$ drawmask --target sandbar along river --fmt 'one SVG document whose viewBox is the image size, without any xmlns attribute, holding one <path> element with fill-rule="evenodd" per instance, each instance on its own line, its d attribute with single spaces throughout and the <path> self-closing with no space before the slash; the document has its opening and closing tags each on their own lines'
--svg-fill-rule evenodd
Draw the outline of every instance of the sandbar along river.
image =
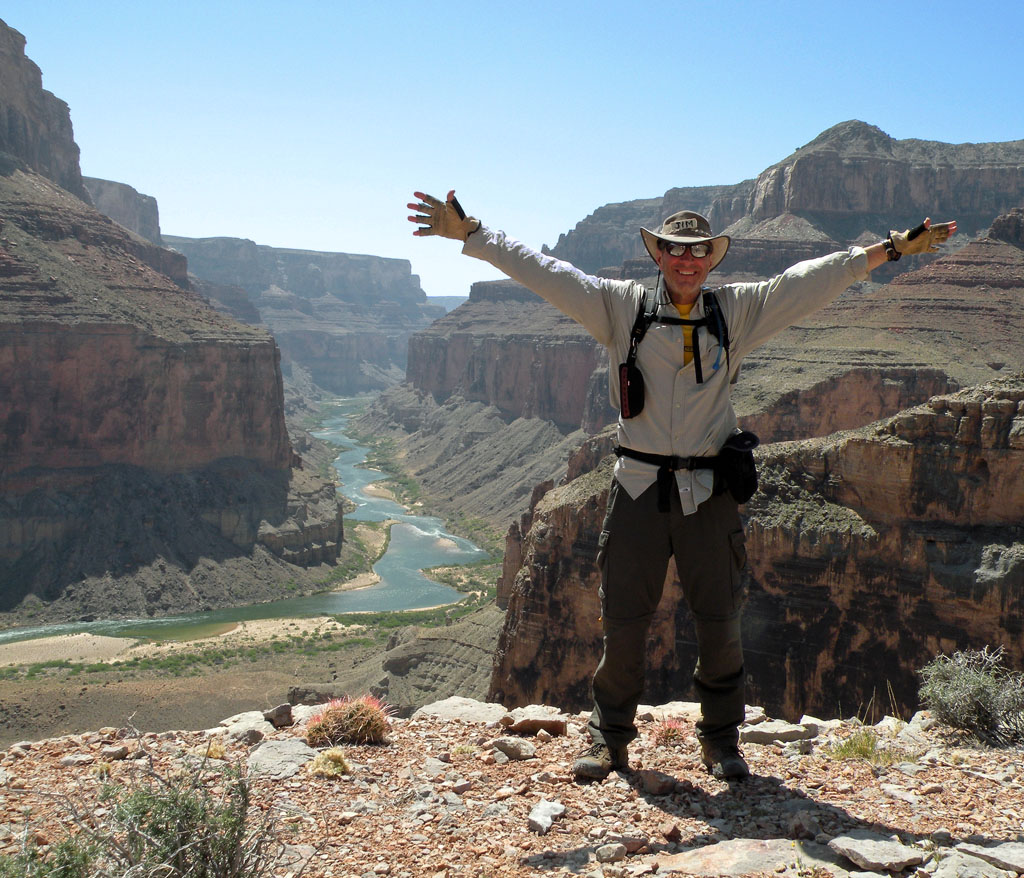
<svg viewBox="0 0 1024 878">
<path fill-rule="evenodd" d="M 484 559 L 488 554 L 463 538 L 447 533 L 440 519 L 415 515 L 393 501 L 365 493 L 367 486 L 386 477 L 383 473 L 362 467 L 368 451 L 346 435 L 350 415 L 364 403 L 360 400 L 337 400 L 336 413 L 329 416 L 314 434 L 342 448 L 335 462 L 343 494 L 357 504 L 357 510 L 345 516 L 346 521 L 393 522 L 387 551 L 372 569 L 381 578 L 377 584 L 356 590 L 326 592 L 306 597 L 156 619 L 118 620 L 70 623 L 0 631 L 0 643 L 81 632 L 113 636 L 164 640 L 197 638 L 221 631 L 229 624 L 247 620 L 300 617 L 353 612 L 392 611 L 431 607 L 456 602 L 463 596 L 453 588 L 430 580 L 421 571 L 435 566 L 468 564 Z"/>
</svg>

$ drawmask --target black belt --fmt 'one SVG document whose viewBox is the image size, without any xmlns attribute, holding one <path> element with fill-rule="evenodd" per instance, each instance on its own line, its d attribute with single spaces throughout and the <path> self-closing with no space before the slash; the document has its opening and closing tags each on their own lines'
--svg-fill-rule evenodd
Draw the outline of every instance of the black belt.
<svg viewBox="0 0 1024 878">
<path fill-rule="evenodd" d="M 673 481 L 672 472 L 683 470 L 708 469 L 716 470 L 720 461 L 718 456 L 699 456 L 683 457 L 672 455 L 662 455 L 644 452 L 621 446 L 615 446 L 614 451 L 617 457 L 627 457 L 658 466 L 657 476 L 658 494 L 658 512 L 668 512 Z"/>
</svg>

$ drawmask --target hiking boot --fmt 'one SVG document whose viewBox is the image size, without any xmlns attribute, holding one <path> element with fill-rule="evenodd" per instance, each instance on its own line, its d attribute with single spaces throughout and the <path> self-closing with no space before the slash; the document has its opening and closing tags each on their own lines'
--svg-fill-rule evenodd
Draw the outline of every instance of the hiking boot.
<svg viewBox="0 0 1024 878">
<path fill-rule="evenodd" d="M 628 770 L 627 750 L 626 746 L 610 747 L 603 743 L 594 743 L 575 760 L 573 767 L 574 776 L 578 780 L 601 780 L 607 777 L 612 770 Z"/>
<path fill-rule="evenodd" d="M 750 773 L 748 766 L 740 753 L 737 745 L 729 743 L 721 744 L 702 742 L 702 760 L 709 773 L 716 778 L 724 780 L 736 780 L 748 777 Z"/>
</svg>

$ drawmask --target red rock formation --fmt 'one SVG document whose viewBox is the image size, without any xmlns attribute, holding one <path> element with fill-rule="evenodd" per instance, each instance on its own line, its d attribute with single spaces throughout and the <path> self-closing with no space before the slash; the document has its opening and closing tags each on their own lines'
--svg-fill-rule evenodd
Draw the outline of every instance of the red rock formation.
<svg viewBox="0 0 1024 878">
<path fill-rule="evenodd" d="M 315 576 L 304 571 L 335 561 L 343 529 L 333 485 L 296 467 L 285 427 L 278 351 L 267 331 L 240 324 L 218 313 L 190 289 L 184 256 L 143 240 L 89 207 L 66 105 L 41 89 L 39 70 L 23 56 L 24 39 L 0 22 L 0 368 L 0 609 L 6 612 L 2 624 L 178 612 L 280 597 L 285 583 L 305 591 L 317 587 Z"/>
<path fill-rule="evenodd" d="M 603 349 L 579 325 L 512 280 L 474 284 L 468 301 L 410 339 L 407 376 L 414 387 L 443 401 L 454 395 L 494 405 L 507 417 L 535 417 L 552 421 L 564 430 L 578 429 L 584 421 L 599 420 L 602 427 L 612 415 L 607 402 L 607 383 L 598 388 L 602 417 L 588 413 L 589 389 L 595 369 L 606 367 L 607 357 Z"/>
<path fill-rule="evenodd" d="M 290 466 L 291 452 L 284 423 L 276 348 L 266 332 L 229 321 L 135 257 L 137 242 L 128 233 L 43 178 L 18 172 L 0 179 L 0 202 L 6 219 L 0 244 L 0 421 L 4 429 L 0 472 L 7 475 L 35 466 L 62 468 L 118 463 L 170 472 L 192 470 L 226 457 L 242 457 L 279 470 Z"/>
<path fill-rule="evenodd" d="M 1024 662 L 1024 538 L 1020 523 L 1024 518 L 1024 381 L 1018 377 L 940 398 L 874 426 L 832 437 L 770 446 L 761 451 L 762 491 L 747 505 L 750 597 L 744 630 L 751 700 L 780 715 L 853 713 L 874 697 L 888 703 L 887 682 L 900 705 L 913 705 L 916 693 L 915 671 L 941 651 L 1004 645 L 1015 667 Z M 517 571 L 503 574 L 509 608 L 495 657 L 490 696 L 510 706 L 543 700 L 571 709 L 587 707 L 589 680 L 600 654 L 598 572 L 593 562 L 612 462 L 608 458 L 600 468 L 544 495 L 530 512 L 528 533 L 507 554 L 523 559 Z M 686 610 L 674 611 L 681 593 L 671 565 L 665 598 L 652 629 L 646 693 L 653 700 L 689 697 L 695 649 Z"/>
<path fill-rule="evenodd" d="M 787 158 L 763 172 L 756 181 L 748 203 L 748 212 L 755 223 L 787 213 L 877 216 L 910 219 L 936 214 L 956 216 L 967 232 L 986 227 L 995 215 L 1019 204 L 1024 196 L 1024 175 L 1020 165 L 1024 152 L 1024 141 L 980 144 L 949 144 L 919 140 L 895 140 L 877 128 L 854 120 L 832 127 Z"/>
<path fill-rule="evenodd" d="M 830 707 L 853 712 L 874 697 L 883 700 L 888 682 L 901 704 L 912 704 L 918 681 L 913 673 L 936 654 L 958 649 L 1005 645 L 1011 667 L 1024 664 L 1024 532 L 1020 529 L 1024 516 L 1024 383 L 1017 377 L 935 399 L 874 427 L 825 439 L 770 447 L 763 456 L 763 490 L 748 507 L 748 544 L 754 588 L 751 593 L 751 635 L 760 659 L 750 667 L 755 694 L 771 690 L 773 702 L 789 715 Z"/>
</svg>

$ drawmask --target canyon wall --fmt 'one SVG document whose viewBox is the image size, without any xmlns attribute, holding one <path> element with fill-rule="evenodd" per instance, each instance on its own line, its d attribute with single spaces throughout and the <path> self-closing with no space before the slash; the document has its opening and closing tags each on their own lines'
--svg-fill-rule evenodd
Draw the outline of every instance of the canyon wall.
<svg viewBox="0 0 1024 878">
<path fill-rule="evenodd" d="M 835 126 L 755 179 L 732 185 L 669 190 L 663 197 L 603 206 L 559 239 L 551 253 L 604 276 L 654 281 L 653 264 L 643 251 L 637 228 L 656 226 L 667 213 L 686 207 L 703 211 L 734 236 L 729 257 L 710 279 L 717 283 L 763 278 L 799 260 L 821 255 L 852 243 L 873 244 L 893 225 L 912 224 L 940 209 L 960 221 L 961 232 L 940 257 L 913 257 L 876 268 L 869 283 L 855 285 L 828 308 L 783 332 L 746 358 L 732 399 L 743 422 L 767 440 L 805 437 L 857 426 L 948 391 L 1011 374 L 1022 367 L 1021 255 L 1019 214 L 1005 208 L 1020 202 L 1024 176 L 1024 142 L 966 145 L 894 140 L 873 126 L 851 121 Z M 475 284 L 471 298 L 429 329 L 414 334 L 409 341 L 408 384 L 434 405 L 449 407 L 450 400 L 469 399 L 495 409 L 493 444 L 500 446 L 503 423 L 523 416 L 550 419 L 565 434 L 578 428 L 596 434 L 616 416 L 607 403 L 608 362 L 585 333 L 549 306 L 509 281 Z M 382 394 L 366 422 L 394 437 L 408 454 L 405 461 L 418 478 L 431 480 L 438 459 L 400 425 L 419 420 L 411 412 L 407 387 Z M 476 507 L 505 511 L 494 523 L 503 528 L 524 512 L 530 492 L 519 490 L 511 503 L 496 495 Z M 463 473 L 456 427 L 434 422 L 434 429 L 451 430 L 449 468 Z M 920 183 L 930 173 L 941 196 L 930 205 Z M 874 173 L 887 183 L 878 194 L 863 188 Z M 434 480 L 445 496 L 457 497 L 457 485 Z M 965 230 L 990 226 L 1000 234 L 971 236 Z M 806 173 L 817 161 L 828 163 L 829 172 Z"/>
<path fill-rule="evenodd" d="M 603 273 L 603 269 L 613 269 L 628 260 L 642 257 L 650 261 L 639 235 L 639 228 L 657 229 L 664 218 L 681 209 L 696 210 L 708 217 L 714 229 L 722 229 L 743 218 L 754 180 L 748 180 L 738 184 L 728 185 L 672 188 L 660 197 L 605 205 L 578 223 L 574 229 L 560 235 L 554 248 L 544 250 L 590 273 Z"/>
<path fill-rule="evenodd" d="M 343 537 L 340 508 L 333 484 L 303 469 L 286 431 L 279 351 L 265 329 L 246 326 L 211 308 L 189 285 L 185 257 L 147 241 L 93 209 L 82 183 L 66 105 L 41 90 L 39 70 L 21 54 L 25 40 L 0 22 L 0 111 L 6 124 L 0 159 L 0 626 L 79 619 L 142 616 L 256 602 L 319 589 L 331 571 Z"/>
<path fill-rule="evenodd" d="M 266 330 L 235 323 L 147 262 L 160 264 L 159 251 L 184 264 L 183 258 L 140 240 L 52 182 L 27 170 L 0 174 L 0 486 L 0 625 L 179 612 L 285 596 L 285 586 L 310 591 L 329 573 L 343 538 L 340 507 L 332 484 L 302 470 L 286 431 L 278 349 Z"/>
<path fill-rule="evenodd" d="M 374 256 L 275 248 L 236 238 L 196 239 L 164 235 L 165 243 L 187 257 L 194 284 L 237 316 L 248 319 L 236 291 L 242 290 L 259 320 L 272 332 L 287 366 L 293 363 L 309 371 L 313 382 L 333 394 L 346 395 L 378 390 L 400 383 L 405 373 L 409 336 L 444 314 L 444 308 L 429 303 L 408 261 Z"/>
<path fill-rule="evenodd" d="M 154 197 L 140 193 L 132 187 L 126 184 L 90 177 L 84 177 L 83 182 L 96 209 L 119 224 L 152 243 L 162 246 L 158 205 Z"/>
<path fill-rule="evenodd" d="M 587 388 L 596 369 L 606 366 L 607 354 L 580 326 L 519 284 L 509 280 L 474 283 L 467 302 L 410 338 L 407 373 L 412 386 L 441 402 L 456 394 L 468 400 L 492 404 L 508 418 L 535 417 L 551 421 L 566 431 L 578 429 L 585 420 L 606 422 L 613 417 L 606 395 L 598 416 L 588 410 L 588 395 L 580 389 Z"/>
<path fill-rule="evenodd" d="M 884 536 L 864 549 L 860 527 L 843 530 L 853 519 L 848 508 L 832 505 L 820 516 L 816 487 L 773 491 L 769 515 L 790 514 L 795 508 L 807 523 L 799 543 L 751 520 L 751 556 L 759 555 L 757 578 L 750 583 L 751 698 L 798 717 L 802 709 L 830 714 L 861 709 L 877 687 L 880 700 L 889 681 L 902 704 L 913 705 L 917 681 L 913 671 L 940 651 L 1013 640 L 1020 615 L 1020 532 L 983 518 L 949 524 L 936 509 L 937 524 L 907 521 L 903 527 L 899 505 L 919 493 L 918 503 L 950 478 L 965 480 L 971 485 L 987 477 L 970 455 L 936 440 L 931 452 L 923 451 L 916 479 L 907 482 L 894 449 L 930 441 L 909 432 L 899 444 L 883 437 L 864 471 L 904 487 L 902 497 L 872 497 L 870 510 L 859 510 L 849 496 L 844 501 Z M 742 424 L 766 441 L 805 439 L 824 456 L 827 441 L 809 438 L 863 428 L 935 397 L 934 411 L 945 411 L 941 399 L 950 396 L 949 411 L 962 404 L 953 395 L 962 386 L 981 385 L 980 409 L 1012 407 L 1024 362 L 1024 251 L 1021 212 L 1013 210 L 991 224 L 998 235 L 977 240 L 901 275 L 891 284 L 853 287 L 829 308 L 787 330 L 746 359 L 733 395 Z M 613 432 L 591 423 L 564 467 L 514 493 L 498 480 L 473 480 L 472 502 L 491 511 L 492 523 L 509 529 L 497 604 L 506 609 L 490 694 L 511 704 L 541 699 L 584 708 L 589 700 L 589 681 L 599 653 L 599 573 L 593 565 L 613 459 Z M 530 363 L 527 326 L 549 318 L 544 304 L 508 284 L 480 285 L 478 296 L 451 315 L 430 340 L 434 368 L 419 371 L 420 358 L 411 359 L 409 379 L 426 390 L 385 393 L 374 406 L 377 428 L 397 438 L 408 465 L 428 485 L 430 497 L 440 481 L 430 481 L 442 469 L 460 476 L 441 485 L 448 503 L 455 510 L 466 495 L 459 479 L 469 483 L 473 469 L 461 439 L 461 397 L 471 367 L 441 369 L 446 361 L 468 365 L 473 358 L 463 352 L 479 348 L 497 349 L 501 336 L 509 339 L 501 355 Z M 689 697 L 694 643 L 686 613 L 672 611 L 682 594 L 672 565 L 650 647 L 650 699 Z M 897 638 L 894 615 L 882 619 L 879 608 L 905 588 L 898 550 L 917 553 L 910 575 L 931 601 L 917 612 L 925 619 L 951 595 L 925 582 L 944 581 L 951 590 L 970 579 L 997 584 L 975 603 L 960 601 L 955 616 L 935 610 L 936 622 Z M 496 407 L 489 435 L 480 421 L 465 444 L 488 444 L 492 457 L 502 455 L 509 429 Z M 964 507 L 1003 506 L 1017 514 L 1006 496 L 1016 481 L 1000 468 L 999 486 L 990 486 L 991 501 L 983 493 L 965 495 Z M 998 428 L 1002 432 L 991 453 L 1019 460 L 1019 412 Z M 504 332 L 492 313 L 480 309 L 503 290 L 510 313 Z M 841 635 L 820 620 L 839 614 L 818 597 L 852 608 L 837 625 Z M 873 608 L 864 616 L 879 636 L 852 631 L 860 604 Z M 445 358 L 446 328 L 472 338 L 459 338 L 452 361 Z M 575 396 L 582 398 L 592 389 L 598 369 L 586 380 L 574 378 Z M 803 488 L 813 477 L 804 471 L 788 473 L 786 484 Z M 786 618 L 779 615 L 779 588 L 792 593 Z M 853 599 L 828 589 L 844 569 L 845 578 L 834 587 L 853 589 Z M 837 651 L 845 656 L 843 670 L 828 666 L 828 656 Z M 845 568 L 843 560 L 856 544 L 862 561 Z M 821 477 L 825 486 L 837 466 L 830 461 Z M 863 590 L 881 588 L 873 604 Z M 967 442 L 970 426 L 953 431 Z M 931 457 L 948 459 L 944 466 L 932 466 Z M 883 656 L 884 665 L 871 665 L 872 655 Z M 434 397 L 453 392 L 440 407 Z M 421 420 L 425 400 L 433 413 Z M 484 490 L 491 499 L 486 506 L 479 499 Z M 907 415 L 893 421 L 903 430 Z M 772 633 L 786 624 L 784 637 Z"/>
<path fill-rule="evenodd" d="M 770 275 L 809 255 L 821 255 L 840 246 L 877 240 L 891 228 L 907 228 L 929 215 L 935 219 L 957 218 L 963 238 L 981 236 L 996 216 L 1024 203 L 1024 141 L 974 144 L 951 144 L 913 139 L 895 140 L 874 126 L 856 120 L 836 125 L 753 179 L 729 186 L 669 190 L 663 197 L 605 205 L 561 237 L 550 252 L 593 274 L 609 267 L 613 272 L 627 260 L 645 258 L 638 227 L 656 228 L 667 215 L 684 208 L 705 213 L 714 228 L 734 237 L 731 251 L 719 274 L 726 281 Z M 906 266 L 885 266 L 886 279 Z"/>
<path fill-rule="evenodd" d="M 18 163 L 52 180 L 66 190 L 88 202 L 89 197 L 84 187 L 79 164 L 79 149 L 74 140 L 69 108 L 67 104 L 42 87 L 42 72 L 25 54 L 25 37 L 0 20 L 0 164 L 12 169 Z"/>
<path fill-rule="evenodd" d="M 767 446 L 758 452 L 762 488 L 745 509 L 750 565 L 744 631 L 750 700 L 781 716 L 852 714 L 874 699 L 888 704 L 887 683 L 901 709 L 914 706 L 918 682 L 914 672 L 937 654 L 957 649 L 1005 646 L 1011 667 L 1024 664 L 1024 492 L 1024 379 L 1009 378 L 933 400 L 873 425 L 829 437 Z M 601 651 L 596 549 L 613 458 L 542 496 L 510 535 L 510 549 L 500 589 L 508 608 L 495 659 L 490 696 L 510 706 L 543 701 L 578 710 L 589 705 L 589 681 Z M 692 629 L 674 567 L 670 564 L 665 596 L 652 628 L 646 698 L 652 702 L 692 696 L 690 679 L 696 655 Z"/>
</svg>

